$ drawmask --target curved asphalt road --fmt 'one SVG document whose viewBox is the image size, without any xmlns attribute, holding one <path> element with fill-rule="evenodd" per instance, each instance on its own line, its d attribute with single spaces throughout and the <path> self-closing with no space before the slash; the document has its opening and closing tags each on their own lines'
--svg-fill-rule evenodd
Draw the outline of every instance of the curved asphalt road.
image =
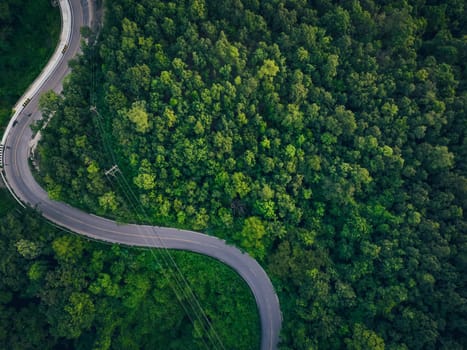
<svg viewBox="0 0 467 350">
<path fill-rule="evenodd" d="M 253 258 L 218 238 L 191 231 L 170 228 L 139 225 L 120 225 L 115 222 L 80 211 L 66 204 L 51 200 L 46 193 L 33 178 L 28 162 L 32 133 L 29 127 L 33 120 L 40 117 L 38 110 L 38 98 L 41 93 L 50 90 L 61 91 L 61 82 L 69 70 L 67 62 L 79 52 L 80 38 L 80 27 L 88 24 L 92 14 L 87 0 L 60 0 L 62 16 L 62 35 L 56 52 L 42 74 L 19 101 L 14 115 L 2 140 L 3 148 L 3 175 L 12 194 L 23 203 L 40 210 L 43 216 L 59 226 L 94 239 L 133 246 L 150 247 L 161 247 L 191 251 L 213 257 L 232 267 L 246 282 L 253 292 L 260 315 L 262 336 L 261 343 L 261 350 L 277 349 L 282 318 L 278 299 L 270 280 L 263 269 Z M 31 99 L 26 106 L 21 106 L 27 99 Z M 68 49 L 61 53 L 66 44 Z"/>
</svg>

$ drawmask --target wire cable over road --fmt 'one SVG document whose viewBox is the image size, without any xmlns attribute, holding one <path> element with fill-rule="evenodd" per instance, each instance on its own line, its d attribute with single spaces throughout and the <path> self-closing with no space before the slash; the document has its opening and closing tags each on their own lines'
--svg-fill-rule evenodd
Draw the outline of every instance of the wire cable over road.
<svg viewBox="0 0 467 350">
<path fill-rule="evenodd" d="M 87 5 L 89 0 L 59 0 L 62 17 L 62 34 L 55 53 L 39 77 L 26 92 L 17 104 L 15 113 L 1 141 L 3 168 L 1 172 L 9 190 L 22 206 L 26 205 L 39 210 L 44 217 L 55 225 L 93 239 L 132 246 L 156 248 L 163 248 L 152 250 L 154 254 L 161 254 L 160 259 L 173 269 L 177 280 L 173 284 L 180 292 L 180 298 L 188 297 L 190 306 L 194 308 L 191 312 L 199 319 L 208 319 L 198 306 L 198 302 L 192 291 L 186 290 L 183 275 L 176 273 L 176 266 L 171 261 L 170 255 L 166 255 L 167 249 L 174 249 L 190 251 L 213 257 L 234 269 L 246 282 L 255 298 L 261 322 L 261 350 L 272 350 L 277 348 L 282 319 L 279 302 L 273 286 L 268 276 L 256 260 L 218 238 L 192 231 L 172 228 L 130 224 L 122 225 L 110 220 L 87 213 L 62 203 L 51 200 L 35 180 L 29 167 L 30 143 L 32 132 L 30 126 L 41 115 L 38 111 L 38 97 L 41 93 L 51 90 L 60 92 L 63 79 L 69 72 L 68 61 L 80 52 L 80 28 L 88 23 L 84 20 L 92 18 L 89 14 L 83 15 L 83 11 L 95 7 Z M 207 328 L 209 323 L 205 322 L 204 326 L 208 333 L 208 339 L 219 348 L 223 348 L 222 343 L 216 340 L 216 334 Z M 131 191 L 125 190 L 130 203 L 138 209 L 139 199 Z M 116 185 L 127 190 L 129 185 L 124 177 L 116 176 Z M 144 209 L 139 208 L 140 219 L 146 220 Z M 28 104 L 21 106 L 28 99 Z"/>
</svg>

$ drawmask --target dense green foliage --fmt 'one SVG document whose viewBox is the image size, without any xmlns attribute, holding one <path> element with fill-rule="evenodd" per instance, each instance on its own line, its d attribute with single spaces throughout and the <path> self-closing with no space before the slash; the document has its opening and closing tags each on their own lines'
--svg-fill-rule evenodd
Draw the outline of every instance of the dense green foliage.
<svg viewBox="0 0 467 350">
<path fill-rule="evenodd" d="M 153 252 L 95 243 L 71 234 L 61 232 L 46 223 L 37 214 L 11 209 L 0 218 L 0 332 L 0 346 L 5 349 L 44 349 L 57 348 L 92 349 L 165 349 L 191 349 L 204 348 L 205 334 L 202 339 L 188 317 L 195 315 L 185 313 L 172 289 L 173 278 L 161 269 Z M 252 344 L 259 345 L 259 322 L 253 298 L 245 284 L 238 275 L 224 265 L 205 257 L 183 252 L 172 252 L 172 255 L 200 301 L 214 328 L 227 349 L 251 349 Z M 183 298 L 184 304 L 190 300 Z"/>
<path fill-rule="evenodd" d="M 0 6 L 0 126 L 6 123 L 11 113 L 11 108 L 27 87 L 39 73 L 53 52 L 58 39 L 60 24 L 60 16 L 58 8 L 52 9 L 51 0 L 1 0 Z"/>
<path fill-rule="evenodd" d="M 51 98 L 42 105 L 55 113 L 40 150 L 41 173 L 50 195 L 99 213 L 128 219 L 134 217 L 125 192 L 103 174 L 114 162 L 108 149 L 115 151 L 117 162 L 153 222 L 204 230 L 236 242 L 267 266 L 279 293 L 284 314 L 283 349 L 460 349 L 467 344 L 467 253 L 465 212 L 467 208 L 466 149 L 467 97 L 466 86 L 467 16 L 463 1 L 363 1 L 245 0 L 142 1 L 118 0 L 108 2 L 106 24 L 97 45 L 86 49 L 83 57 L 73 65 L 75 73 L 65 87 L 64 99 Z M 101 117 L 88 110 L 96 100 Z"/>
</svg>

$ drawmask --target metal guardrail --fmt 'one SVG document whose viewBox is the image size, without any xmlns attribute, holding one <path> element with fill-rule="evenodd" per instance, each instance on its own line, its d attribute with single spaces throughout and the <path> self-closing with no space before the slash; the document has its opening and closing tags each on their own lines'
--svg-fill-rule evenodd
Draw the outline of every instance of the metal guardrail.
<svg viewBox="0 0 467 350">
<path fill-rule="evenodd" d="M 0 168 L 3 168 L 3 159 L 4 145 L 2 144 L 0 144 Z"/>
<path fill-rule="evenodd" d="M 31 98 L 27 98 L 23 103 L 22 106 L 25 107 L 28 105 L 31 100 Z"/>
</svg>

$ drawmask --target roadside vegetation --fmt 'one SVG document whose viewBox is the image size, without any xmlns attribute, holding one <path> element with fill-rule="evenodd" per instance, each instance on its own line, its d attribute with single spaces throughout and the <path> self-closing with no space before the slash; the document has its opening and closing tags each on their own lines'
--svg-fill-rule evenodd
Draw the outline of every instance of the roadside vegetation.
<svg viewBox="0 0 467 350">
<path fill-rule="evenodd" d="M 268 269 L 279 294 L 284 315 L 282 349 L 462 349 L 467 342 L 466 251 L 467 168 L 466 11 L 462 1 L 347 1 L 257 0 L 131 1 L 107 1 L 106 23 L 97 46 L 86 49 L 58 102 L 42 105 L 56 114 L 46 132 L 40 150 L 41 175 L 51 196 L 98 213 L 129 220 L 136 220 L 130 197 L 133 192 L 152 222 L 205 231 L 231 240 L 254 256 Z M 123 175 L 106 177 L 105 172 L 117 162 Z M 90 104 L 96 104 L 99 114 L 89 110 Z"/>
<path fill-rule="evenodd" d="M 50 0 L 1 0 L 0 5 L 0 123 L 0 128 L 2 132 L 11 115 L 12 107 L 37 76 L 45 65 L 55 49 L 60 34 L 60 14 L 57 8 L 52 8 Z"/>
<path fill-rule="evenodd" d="M 21 349 L 53 348 L 96 349 L 203 349 L 206 343 L 211 349 L 209 337 L 202 330 L 198 319 L 193 327 L 190 317 L 196 320 L 196 314 L 185 312 L 172 288 L 173 280 L 158 263 L 157 255 L 149 250 L 129 248 L 92 242 L 67 232 L 61 232 L 46 222 L 34 212 L 16 208 L 3 213 L 0 220 L 0 343 L 4 348 Z M 192 253 L 172 251 L 172 256 L 185 277 L 188 281 L 226 349 L 250 349 L 259 347 L 259 322 L 254 299 L 242 279 L 228 267 L 212 259 Z M 194 300 L 181 296 L 185 307 Z"/>
<path fill-rule="evenodd" d="M 20 208 L 5 189 L 0 188 L 0 347 L 15 349 L 91 349 L 188 349 L 205 348 L 205 342 L 209 344 L 208 334 L 199 331 L 203 326 L 198 320 L 194 325 L 189 318 L 197 319 L 191 311 L 187 313 L 178 301 L 173 289 L 174 280 L 166 265 L 160 265 L 158 255 L 149 250 L 128 248 L 93 242 L 67 232 L 60 231 L 31 210 Z M 0 93 L 2 126 L 6 125 L 13 104 L 44 66 L 56 43 L 60 26 L 58 10 L 50 8 L 50 0 L 40 1 L 9 1 L 0 3 Z M 245 349 L 258 348 L 260 339 L 259 319 L 254 300 L 249 289 L 240 277 L 228 267 L 212 259 L 192 253 L 173 251 L 172 256 L 192 288 L 218 335 L 227 349 Z M 183 304 L 188 304 L 194 300 L 181 296 Z M 24 14 L 19 20 L 17 14 Z"/>
</svg>

